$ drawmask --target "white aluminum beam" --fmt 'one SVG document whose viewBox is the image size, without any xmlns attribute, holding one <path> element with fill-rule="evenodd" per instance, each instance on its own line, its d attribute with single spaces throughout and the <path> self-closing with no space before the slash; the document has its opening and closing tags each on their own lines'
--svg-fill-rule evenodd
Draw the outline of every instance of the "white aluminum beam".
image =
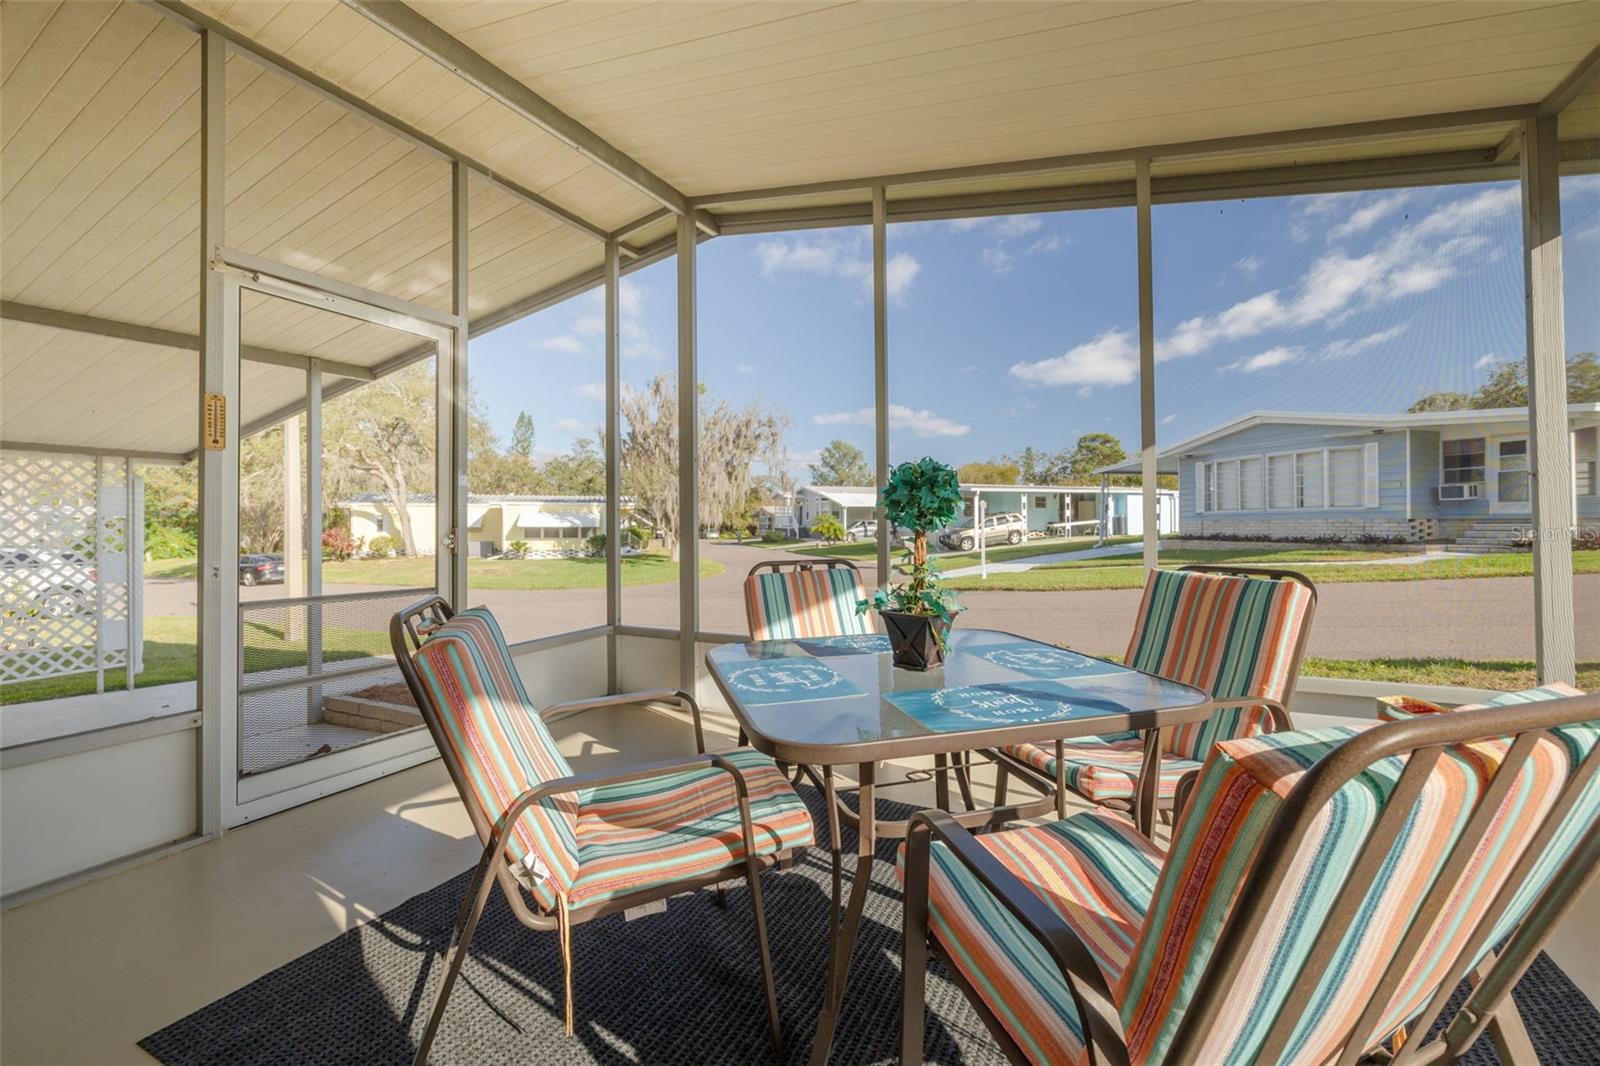
<svg viewBox="0 0 1600 1066">
<path fill-rule="evenodd" d="M 200 254 L 197 263 L 200 292 L 200 395 L 196 431 L 202 439 L 199 461 L 200 516 L 197 621 L 198 693 L 201 716 L 198 785 L 199 833 L 209 835 L 223 832 L 235 787 L 228 741 L 237 728 L 239 659 L 238 608 L 238 426 L 239 366 L 236 354 L 239 341 L 237 316 L 225 313 L 226 277 L 212 266 L 213 250 L 222 243 L 225 214 L 225 43 L 214 31 L 201 34 Z M 226 405 L 225 446 L 219 450 L 203 448 L 206 393 L 221 396 Z"/>
<path fill-rule="evenodd" d="M 1140 409 L 1142 534 L 1143 564 L 1147 573 L 1155 569 L 1159 560 L 1159 479 L 1157 470 L 1155 382 L 1155 339 L 1153 317 L 1153 270 L 1150 159 L 1136 159 L 1136 225 L 1140 362 Z"/>
<path fill-rule="evenodd" d="M 604 279 L 605 392 L 606 399 L 604 428 L 606 570 L 607 662 L 608 693 L 615 694 L 621 691 L 619 673 L 617 628 L 621 623 L 621 578 L 620 377 L 620 246 L 617 240 L 609 239 L 605 244 Z"/>
<path fill-rule="evenodd" d="M 1138 158 L 1163 159 L 1234 154 L 1290 145 L 1324 144 L 1393 136 L 1435 130 L 1480 127 L 1503 127 L 1527 118 L 1538 106 L 1530 104 L 1452 112 L 1180 142 L 1174 142 L 1020 160 L 739 190 L 693 197 L 689 200 L 694 207 L 712 207 L 753 200 L 767 200 L 818 193 L 865 189 L 878 185 L 897 186 L 988 177 L 1043 173 L 1122 162 L 1132 162 Z"/>
<path fill-rule="evenodd" d="M 178 23 L 198 32 L 211 32 L 225 40 L 251 59 L 297 82 L 327 99 L 382 125 L 390 131 L 441 159 L 462 162 L 482 177 L 569 225 L 601 241 L 607 234 L 603 228 L 496 171 L 490 166 L 457 150 L 380 109 L 371 103 L 260 44 L 245 34 L 179 0 L 144 0 L 147 4 Z"/>
<path fill-rule="evenodd" d="M 696 259 L 697 229 L 690 215 L 679 215 L 677 228 L 678 360 L 679 499 L 678 514 L 680 628 L 680 687 L 692 694 L 696 688 L 697 669 L 695 635 L 698 631 L 699 525 L 696 318 Z"/>
<path fill-rule="evenodd" d="M 1569 73 L 1539 104 L 1540 115 L 1557 115 L 1581 96 L 1600 76 L 1600 45 L 1596 45 Z"/>
<path fill-rule="evenodd" d="M 71 444 L 55 444 L 43 442 L 0 440 L 0 450 L 96 456 L 130 459 L 148 464 L 171 465 L 180 465 L 193 458 L 193 453 L 173 453 L 132 449 L 104 448 Z"/>
<path fill-rule="evenodd" d="M 678 215 L 690 211 L 684 195 L 663 179 L 450 34 L 399 0 L 344 0 L 347 5 L 382 28 L 599 165 L 623 181 L 661 203 Z"/>
<path fill-rule="evenodd" d="M 887 481 L 889 462 L 888 411 L 887 273 L 886 190 L 879 185 L 872 190 L 873 294 L 875 435 L 875 469 L 877 485 L 880 489 Z M 878 588 L 886 589 L 890 582 L 890 532 L 885 512 L 880 503 L 874 507 L 877 524 L 876 548 Z"/>
<path fill-rule="evenodd" d="M 9 301 L 0 301 L 0 319 L 28 323 L 65 331 L 84 333 L 152 345 L 195 351 L 201 351 L 201 339 L 195 335 Z M 307 370 L 313 360 L 310 356 L 251 345 L 240 345 L 240 357 L 249 361 Z M 323 371 L 341 376 L 367 380 L 374 380 L 373 368 L 332 360 L 319 360 Z"/>
<path fill-rule="evenodd" d="M 442 419 L 447 413 L 450 444 L 439 500 L 449 499 L 453 550 L 449 557 L 449 579 L 440 585 L 441 591 L 455 605 L 465 604 L 468 594 L 468 470 L 470 402 L 469 356 L 469 177 L 466 166 L 458 160 L 452 164 L 452 323 L 450 342 L 440 353 L 448 358 L 449 374 L 441 366 L 438 381 L 450 380 L 449 406 L 438 408 Z"/>
<path fill-rule="evenodd" d="M 1556 115 L 1551 114 L 1529 119 L 1523 125 L 1522 182 L 1529 417 L 1529 463 L 1531 471 L 1531 513 L 1535 536 L 1533 546 L 1536 653 L 1539 683 L 1575 682 L 1576 660 L 1572 565 L 1573 498 L 1568 486 L 1573 468 L 1566 391 L 1566 355 L 1563 319 L 1563 273 Z"/>
</svg>

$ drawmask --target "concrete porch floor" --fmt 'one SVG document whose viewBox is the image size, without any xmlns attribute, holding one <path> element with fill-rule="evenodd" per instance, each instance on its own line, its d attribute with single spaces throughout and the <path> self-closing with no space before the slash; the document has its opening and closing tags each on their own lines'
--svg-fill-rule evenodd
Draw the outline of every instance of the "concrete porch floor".
<svg viewBox="0 0 1600 1066">
<path fill-rule="evenodd" d="M 461 871 L 478 857 L 478 843 L 441 763 L 435 761 L 243 827 L 212 841 L 12 909 L 0 916 L 0 1059 L 7 1063 L 150 1063 L 136 1041 Z M 625 708 L 578 715 L 553 724 L 564 750 L 579 771 L 688 753 L 693 749 L 686 720 L 670 712 Z M 1594 999 L 1594 945 L 1558 935 L 1550 953 Z M 708 745 L 725 747 L 734 741 L 730 718 L 713 710 L 707 715 Z M 1600 898 L 1592 892 L 1568 929 L 1600 929 Z M 891 798 L 932 803 L 931 783 L 887 789 Z M 989 796 L 990 777 L 983 772 L 976 783 L 980 802 Z"/>
</svg>

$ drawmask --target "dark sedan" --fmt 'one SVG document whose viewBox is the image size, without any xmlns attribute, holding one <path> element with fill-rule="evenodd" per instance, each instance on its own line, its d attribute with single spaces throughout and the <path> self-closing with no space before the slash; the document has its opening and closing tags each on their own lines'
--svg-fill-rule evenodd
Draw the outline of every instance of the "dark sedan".
<svg viewBox="0 0 1600 1066">
<path fill-rule="evenodd" d="M 283 583 L 285 579 L 284 559 L 279 555 L 253 554 L 239 556 L 239 580 L 242 585 L 251 586 L 260 584 Z"/>
</svg>

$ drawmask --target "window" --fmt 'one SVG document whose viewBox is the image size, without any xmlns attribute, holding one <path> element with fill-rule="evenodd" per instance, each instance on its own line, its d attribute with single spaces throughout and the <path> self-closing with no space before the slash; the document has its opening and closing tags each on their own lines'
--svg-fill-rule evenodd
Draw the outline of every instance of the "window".
<svg viewBox="0 0 1600 1066">
<path fill-rule="evenodd" d="M 1043 509 L 1047 506 L 1046 497 L 1042 495 L 1034 495 L 1034 507 L 1037 509 Z"/>
<path fill-rule="evenodd" d="M 1442 444 L 1443 467 L 1442 474 L 1442 483 L 1447 485 L 1481 483 L 1484 479 L 1486 450 L 1484 437 L 1455 440 L 1445 440 Z"/>
<path fill-rule="evenodd" d="M 1309 508 L 1318 509 L 1325 506 L 1325 485 L 1323 469 L 1323 454 L 1318 451 L 1297 453 L 1295 457 L 1296 463 L 1296 506 L 1300 508 Z"/>
<path fill-rule="evenodd" d="M 1239 480 L 1239 460 L 1230 460 L 1217 463 L 1217 509 L 1224 511 L 1240 509 Z"/>
<path fill-rule="evenodd" d="M 386 519 L 381 513 L 374 516 L 373 521 L 374 529 L 376 533 L 382 534 L 387 532 L 386 525 Z"/>
<path fill-rule="evenodd" d="M 1267 457 L 1268 505 L 1271 509 L 1293 509 L 1296 505 L 1295 480 L 1295 457 L 1291 452 Z"/>
<path fill-rule="evenodd" d="M 1362 448 L 1347 448 L 1331 449 L 1328 453 L 1329 506 L 1335 508 L 1358 508 L 1363 504 Z"/>
<path fill-rule="evenodd" d="M 1263 473 L 1263 460 L 1259 456 L 1240 460 L 1240 483 L 1241 509 L 1249 511 L 1262 510 L 1265 504 Z"/>
<path fill-rule="evenodd" d="M 1507 440 L 1498 442 L 1497 498 L 1502 503 L 1527 503 L 1531 499 L 1528 460 L 1528 445 L 1526 440 Z"/>
</svg>

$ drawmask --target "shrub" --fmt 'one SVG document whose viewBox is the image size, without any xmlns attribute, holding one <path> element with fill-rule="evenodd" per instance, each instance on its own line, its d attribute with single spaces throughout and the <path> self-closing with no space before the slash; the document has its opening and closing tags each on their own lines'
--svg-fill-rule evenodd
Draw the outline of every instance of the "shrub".
<svg viewBox="0 0 1600 1066">
<path fill-rule="evenodd" d="M 380 534 L 373 537 L 367 546 L 368 553 L 377 557 L 387 557 L 397 552 L 399 545 L 395 538 L 386 534 Z"/>
<path fill-rule="evenodd" d="M 846 534 L 845 528 L 838 518 L 832 515 L 822 515 L 811 524 L 812 533 L 829 545 L 845 540 Z"/>
<path fill-rule="evenodd" d="M 587 538 L 587 547 L 591 556 L 602 556 L 606 554 L 607 546 L 607 535 L 602 533 L 593 535 Z"/>
<path fill-rule="evenodd" d="M 766 532 L 761 538 L 764 543 L 770 544 L 783 542 L 789 539 L 784 532 L 774 529 Z"/>
<path fill-rule="evenodd" d="M 145 539 L 145 556 L 152 560 L 191 558 L 197 556 L 197 540 L 192 532 L 168 526 L 154 526 L 146 528 Z"/>
<path fill-rule="evenodd" d="M 348 530 L 341 528 L 332 528 L 324 531 L 322 538 L 324 558 L 333 561 L 346 561 L 359 552 L 363 544 L 363 538 L 353 536 Z"/>
<path fill-rule="evenodd" d="M 506 554 L 511 557 L 516 558 L 524 558 L 529 550 L 529 545 L 526 540 L 519 539 L 508 542 Z"/>
</svg>

